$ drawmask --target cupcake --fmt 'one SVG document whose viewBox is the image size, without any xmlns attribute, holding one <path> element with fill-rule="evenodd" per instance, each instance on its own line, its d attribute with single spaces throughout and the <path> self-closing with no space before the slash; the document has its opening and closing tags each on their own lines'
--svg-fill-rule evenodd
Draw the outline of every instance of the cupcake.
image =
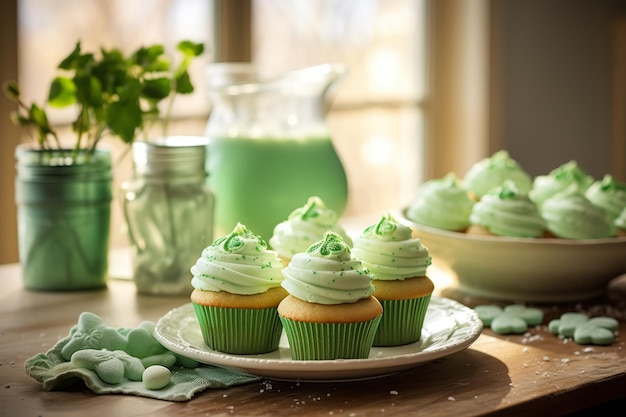
<svg viewBox="0 0 626 417">
<path fill-rule="evenodd" d="M 539 206 L 547 199 L 564 190 L 574 188 L 580 192 L 584 193 L 594 181 L 593 177 L 588 174 L 579 167 L 576 161 L 572 160 L 551 171 L 548 175 L 543 175 L 535 177 L 532 187 L 529 193 L 529 197 Z"/>
<path fill-rule="evenodd" d="M 471 224 L 467 231 L 468 234 L 494 235 L 498 236 L 535 238 L 543 236 L 546 228 L 545 222 L 541 215 L 537 206 L 525 193 L 521 192 L 511 180 L 506 180 L 502 185 L 493 189 L 474 205 L 470 218 Z"/>
<path fill-rule="evenodd" d="M 286 266 L 294 255 L 298 253 L 305 252 L 313 243 L 317 242 L 323 238 L 326 231 L 332 231 L 340 235 L 345 242 L 351 246 L 353 242 L 342 226 L 338 224 L 338 217 L 335 211 L 327 207 L 320 197 L 314 196 L 309 198 L 306 204 L 302 207 L 295 209 L 288 217 L 288 219 L 278 224 L 274 229 L 273 234 L 269 241 L 271 249 L 277 252 L 283 263 Z"/>
<path fill-rule="evenodd" d="M 494 188 L 500 186 L 506 180 L 511 180 L 516 186 L 519 191 L 526 194 L 531 190 L 532 184 L 532 179 L 529 174 L 524 171 L 517 161 L 511 158 L 507 151 L 502 150 L 495 153 L 490 157 L 481 160 L 473 165 L 466 174 L 463 180 L 463 187 L 472 195 L 475 200 L 479 200 L 487 193 Z"/>
<path fill-rule="evenodd" d="M 572 188 L 559 193 L 545 201 L 541 207 L 541 213 L 546 222 L 547 228 L 551 237 L 571 239 L 587 239 L 611 237 L 616 233 L 614 227 L 610 224 L 606 215 L 601 208 L 593 204 L 582 194 L 576 188 Z"/>
<path fill-rule="evenodd" d="M 376 289 L 373 295 L 380 301 L 383 307 L 383 315 L 373 343 L 374 346 L 396 346 L 412 343 L 420 340 L 423 324 L 434 287 L 433 283 L 426 275 L 426 269 L 432 262 L 427 249 L 419 239 L 412 238 L 412 230 L 399 222 L 389 214 L 382 217 L 379 222 L 364 229 L 361 235 L 355 238 L 352 253 L 355 258 L 360 259 L 373 276 L 373 283 Z"/>
<path fill-rule="evenodd" d="M 469 217 L 471 213 L 474 202 L 469 196 L 468 192 L 462 187 L 459 179 L 454 173 L 450 173 L 443 178 L 430 180 L 426 182 L 419 188 L 417 196 L 407 209 L 406 217 L 414 222 L 433 227 L 446 230 L 462 232 L 469 226 Z"/>
<path fill-rule="evenodd" d="M 261 237 L 251 232 L 243 224 L 238 224 L 230 235 L 216 239 L 211 245 L 204 249 L 201 256 L 191 268 L 193 290 L 191 300 L 205 343 L 213 350 L 234 354 L 254 354 L 270 352 L 278 348 L 282 327 L 277 314 L 277 305 L 287 294 L 281 286 L 282 278 L 282 263 L 275 252 L 267 249 L 267 244 Z"/>
<path fill-rule="evenodd" d="M 609 222 L 612 224 L 626 206 L 626 184 L 615 180 L 610 174 L 606 174 L 602 179 L 594 182 L 585 192 L 585 197 L 593 204 L 603 209 L 608 218 Z"/>
<path fill-rule="evenodd" d="M 372 276 L 359 260 L 352 257 L 349 245 L 335 232 L 326 232 L 323 239 L 310 246 L 306 252 L 295 254 L 288 266 L 283 269 L 284 280 L 282 285 L 290 294 L 279 303 L 278 312 L 290 346 L 292 359 L 297 360 L 363 359 L 368 357 L 382 314 L 382 306 L 373 295 Z"/>
</svg>

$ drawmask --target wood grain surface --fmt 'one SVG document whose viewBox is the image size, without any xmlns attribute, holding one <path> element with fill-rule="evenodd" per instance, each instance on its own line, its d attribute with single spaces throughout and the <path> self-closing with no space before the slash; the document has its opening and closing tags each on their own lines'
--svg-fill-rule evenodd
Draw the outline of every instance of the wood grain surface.
<svg viewBox="0 0 626 417">
<path fill-rule="evenodd" d="M 584 346 L 550 335 L 545 325 L 530 329 L 527 334 L 502 336 L 485 329 L 477 341 L 466 350 L 394 375 L 362 381 L 312 383 L 266 380 L 227 389 L 208 389 L 198 394 L 190 401 L 177 403 L 125 395 L 97 395 L 81 385 L 71 392 L 47 392 L 24 372 L 24 361 L 35 354 L 46 351 L 67 334 L 81 312 L 90 311 L 102 317 L 109 326 L 134 327 L 144 320 L 156 321 L 171 309 L 188 302 L 186 297 L 174 298 L 138 295 L 132 282 L 112 279 L 105 290 L 82 292 L 33 292 L 22 288 L 20 267 L 16 264 L 0 265 L 0 416 L 163 416 L 293 416 L 303 412 L 308 416 L 426 416 L 546 415 L 547 410 L 554 416 L 585 410 L 607 402 L 626 399 L 626 327 L 622 300 L 594 300 L 578 305 L 540 305 L 546 315 L 545 323 L 565 311 L 580 310 L 597 315 L 611 314 L 620 316 L 620 328 L 616 341 L 610 346 Z M 469 299 L 449 288 L 437 288 L 436 293 L 472 306 L 485 301 Z"/>
</svg>

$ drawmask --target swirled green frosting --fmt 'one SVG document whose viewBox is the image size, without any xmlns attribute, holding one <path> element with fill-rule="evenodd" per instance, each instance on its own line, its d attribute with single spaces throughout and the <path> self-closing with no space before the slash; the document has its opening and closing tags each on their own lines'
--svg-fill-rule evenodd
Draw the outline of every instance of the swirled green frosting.
<svg viewBox="0 0 626 417">
<path fill-rule="evenodd" d="M 444 178 L 430 180 L 422 184 L 415 199 L 409 206 L 406 213 L 407 218 L 415 222 L 429 226 L 447 230 L 464 230 L 469 224 L 469 217 L 471 213 L 474 202 L 469 196 L 466 190 L 461 187 L 461 183 L 458 177 L 453 173 L 449 173 Z"/>
<path fill-rule="evenodd" d="M 420 240 L 412 237 L 412 232 L 410 228 L 398 222 L 390 213 L 381 218 L 379 222 L 364 229 L 361 235 L 355 238 L 352 252 L 353 256 L 361 260 L 373 275 L 375 280 L 402 280 L 408 278 L 425 276 L 427 268 L 432 261 L 427 248 L 422 244 Z"/>
<path fill-rule="evenodd" d="M 324 234 L 324 238 L 310 246 L 305 252 L 295 254 L 289 265 L 283 269 L 284 280 L 281 284 L 291 295 L 308 302 L 324 304 L 333 304 L 352 303 L 368 297 L 373 293 L 375 288 L 372 284 L 372 275 L 359 259 L 353 258 L 349 247 L 339 234 L 329 231 Z"/>
<path fill-rule="evenodd" d="M 191 272 L 193 276 L 191 283 L 193 287 L 200 290 L 215 291 L 224 291 L 235 294 L 245 295 L 258 294 L 279 286 L 284 279 L 281 273 L 282 264 L 275 251 L 267 250 L 267 244 L 262 238 L 249 230 L 243 224 L 237 224 L 233 232 L 226 236 L 217 239 L 209 246 L 203 250 L 201 256 L 191 268 Z"/>
<path fill-rule="evenodd" d="M 612 224 L 626 206 L 626 184 L 618 181 L 610 174 L 606 174 L 602 179 L 594 182 L 586 191 L 585 195 L 590 202 L 604 210 Z"/>
<path fill-rule="evenodd" d="M 538 237 L 542 235 L 545 229 L 545 222 L 536 205 L 525 193 L 521 192 L 511 180 L 507 180 L 501 185 L 483 196 L 481 200 L 474 205 L 470 219 L 471 223 L 486 227 L 495 235 L 515 237 Z"/>
<path fill-rule="evenodd" d="M 302 207 L 296 209 L 290 214 L 286 220 L 278 224 L 274 229 L 273 234 L 269 241 L 270 247 L 283 257 L 290 259 L 297 253 L 305 252 L 312 244 L 322 239 L 326 231 L 332 231 L 340 235 L 348 245 L 352 246 L 352 241 L 342 226 L 338 224 L 338 217 L 335 211 L 327 207 L 321 198 L 314 196 L 309 198 L 306 204 Z"/>
<path fill-rule="evenodd" d="M 593 204 L 579 191 L 574 188 L 557 194 L 545 201 L 541 207 L 541 213 L 546 221 L 548 230 L 558 238 L 581 239 L 586 239 L 612 237 L 615 233 L 615 229 L 609 222 L 607 217 L 602 209 Z"/>
<path fill-rule="evenodd" d="M 473 165 L 466 174 L 463 180 L 463 187 L 467 190 L 475 194 L 477 198 L 480 198 L 494 188 L 502 185 L 505 180 L 511 180 L 522 193 L 527 193 L 531 190 L 532 184 L 532 179 L 513 158 L 512 159 L 507 151 L 502 150 L 495 153 L 490 157 L 481 160 Z"/>
<path fill-rule="evenodd" d="M 529 196 L 537 205 L 541 206 L 545 200 L 560 192 L 573 188 L 578 191 L 584 193 L 594 181 L 593 177 L 580 168 L 576 161 L 572 160 L 560 166 L 553 170 L 547 175 L 543 175 L 535 177 Z"/>
</svg>

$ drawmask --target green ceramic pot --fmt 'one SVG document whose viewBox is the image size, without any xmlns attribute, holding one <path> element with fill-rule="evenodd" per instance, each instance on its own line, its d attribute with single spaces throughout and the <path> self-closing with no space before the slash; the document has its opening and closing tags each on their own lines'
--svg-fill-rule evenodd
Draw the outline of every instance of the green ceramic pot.
<svg viewBox="0 0 626 417">
<path fill-rule="evenodd" d="M 93 154 L 79 153 L 72 165 L 65 164 L 71 150 L 43 151 L 19 146 L 16 150 L 17 169 L 15 198 L 18 212 L 18 235 L 19 253 L 25 287 L 38 290 L 79 290 L 105 287 L 108 265 L 110 215 L 112 196 L 112 174 L 111 157 L 108 150 L 97 150 Z"/>
</svg>

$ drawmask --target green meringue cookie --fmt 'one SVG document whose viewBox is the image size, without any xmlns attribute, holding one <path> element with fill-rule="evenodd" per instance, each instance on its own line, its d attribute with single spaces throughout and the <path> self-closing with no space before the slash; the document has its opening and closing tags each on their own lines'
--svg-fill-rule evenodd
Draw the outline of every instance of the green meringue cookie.
<svg viewBox="0 0 626 417">
<path fill-rule="evenodd" d="M 443 178 L 430 180 L 420 186 L 417 196 L 409 206 L 406 213 L 407 218 L 417 223 L 446 230 L 459 231 L 466 229 L 469 225 L 469 217 L 471 213 L 474 202 L 470 197 L 467 191 L 462 187 L 459 179 L 454 173 L 450 173 Z"/>
</svg>

